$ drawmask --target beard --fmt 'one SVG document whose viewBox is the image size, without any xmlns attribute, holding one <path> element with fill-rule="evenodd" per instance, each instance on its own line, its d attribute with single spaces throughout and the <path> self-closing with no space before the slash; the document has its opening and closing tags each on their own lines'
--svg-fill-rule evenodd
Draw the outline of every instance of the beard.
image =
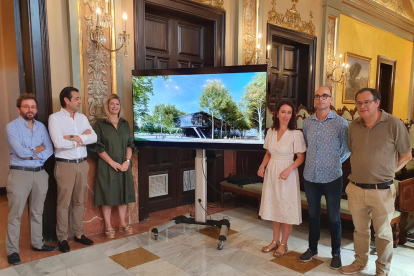
<svg viewBox="0 0 414 276">
<path fill-rule="evenodd" d="M 26 113 L 21 113 L 21 115 L 26 121 L 33 120 L 35 115 L 33 112 L 28 112 Z"/>
</svg>

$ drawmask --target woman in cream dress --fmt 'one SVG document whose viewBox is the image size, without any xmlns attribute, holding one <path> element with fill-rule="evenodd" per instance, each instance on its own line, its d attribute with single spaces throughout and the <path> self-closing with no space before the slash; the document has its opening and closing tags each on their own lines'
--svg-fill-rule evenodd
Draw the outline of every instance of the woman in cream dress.
<svg viewBox="0 0 414 276">
<path fill-rule="evenodd" d="M 306 146 L 302 132 L 294 129 L 296 120 L 294 106 L 292 102 L 283 99 L 276 108 L 272 128 L 268 130 L 263 147 L 267 150 L 265 156 L 258 171 L 258 175 L 264 178 L 261 203 L 259 215 L 265 220 L 269 220 L 273 222 L 273 240 L 269 245 L 262 248 L 262 252 L 267 252 L 275 250 L 274 257 L 279 257 L 288 252 L 287 242 L 293 225 L 298 225 L 302 222 L 301 213 L 301 204 L 299 180 L 297 167 L 301 165 L 304 161 L 304 153 L 306 150 Z M 296 153 L 297 159 L 293 160 Z M 280 234 L 282 234 L 282 238 L 280 242 Z"/>
</svg>

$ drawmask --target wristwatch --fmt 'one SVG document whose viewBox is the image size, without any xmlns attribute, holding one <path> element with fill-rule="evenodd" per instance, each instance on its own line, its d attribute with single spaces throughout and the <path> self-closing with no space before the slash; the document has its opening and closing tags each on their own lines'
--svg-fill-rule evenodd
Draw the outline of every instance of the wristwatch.
<svg viewBox="0 0 414 276">
<path fill-rule="evenodd" d="M 33 157 L 29 157 L 30 160 L 34 160 L 34 158 Z"/>
<path fill-rule="evenodd" d="M 70 135 L 70 140 L 73 141 L 74 141 L 74 135 Z"/>
<path fill-rule="evenodd" d="M 126 159 L 127 162 L 131 163 L 131 159 Z"/>
</svg>

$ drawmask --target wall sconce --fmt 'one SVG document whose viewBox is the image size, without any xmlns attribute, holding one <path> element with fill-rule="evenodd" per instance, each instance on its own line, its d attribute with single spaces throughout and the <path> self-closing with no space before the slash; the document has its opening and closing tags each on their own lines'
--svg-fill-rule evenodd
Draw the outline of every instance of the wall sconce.
<svg viewBox="0 0 414 276">
<path fill-rule="evenodd" d="M 128 56 L 127 47 L 130 43 L 130 35 L 126 33 L 126 26 L 127 16 L 125 12 L 122 17 L 124 21 L 124 28 L 123 32 L 118 34 L 118 40 L 120 44 L 120 47 L 113 49 L 107 47 L 106 45 L 109 40 L 111 33 L 111 28 L 114 28 L 113 23 L 113 18 L 110 13 L 109 0 L 96 0 L 92 2 L 94 3 L 93 7 L 90 6 L 92 13 L 90 17 L 87 21 L 87 32 L 90 39 L 89 42 L 95 46 L 95 52 L 96 58 L 101 53 L 106 51 L 107 53 L 116 52 L 118 57 L 118 52 L 124 47 L 124 56 L 127 57 Z M 104 9 L 105 13 L 101 13 Z"/>
<path fill-rule="evenodd" d="M 342 62 L 342 55 L 343 54 L 339 55 L 339 59 L 334 58 L 333 60 L 332 69 L 330 73 L 327 69 L 326 76 L 327 81 L 331 82 L 336 83 L 342 82 L 346 80 L 346 75 L 349 64 L 346 64 Z M 340 73 L 340 77 L 337 81 L 337 75 L 338 71 Z"/>
</svg>

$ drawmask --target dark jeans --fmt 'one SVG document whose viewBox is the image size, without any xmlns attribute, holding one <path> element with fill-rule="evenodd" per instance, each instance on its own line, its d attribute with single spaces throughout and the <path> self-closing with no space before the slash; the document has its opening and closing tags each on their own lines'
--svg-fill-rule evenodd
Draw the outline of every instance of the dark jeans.
<svg viewBox="0 0 414 276">
<path fill-rule="evenodd" d="M 340 216 L 340 206 L 343 183 L 341 177 L 329 183 L 315 183 L 304 180 L 304 186 L 308 204 L 309 218 L 309 249 L 313 251 L 317 251 L 318 242 L 320 238 L 320 227 L 321 205 L 321 196 L 325 195 L 329 220 L 331 239 L 332 255 L 336 254 L 340 254 L 341 238 L 342 232 Z"/>
</svg>

